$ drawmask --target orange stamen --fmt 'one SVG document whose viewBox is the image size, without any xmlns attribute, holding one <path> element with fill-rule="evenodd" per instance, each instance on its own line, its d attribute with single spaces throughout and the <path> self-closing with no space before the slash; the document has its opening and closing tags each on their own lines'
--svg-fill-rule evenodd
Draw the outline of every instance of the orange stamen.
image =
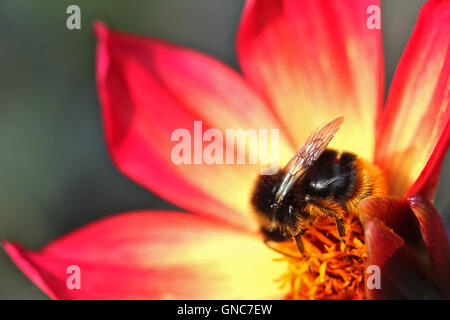
<svg viewBox="0 0 450 320">
<path fill-rule="evenodd" d="M 290 286 L 290 292 L 286 298 L 291 299 L 359 299 L 364 298 L 363 282 L 364 278 L 364 266 L 367 256 L 362 227 L 358 219 L 350 216 L 346 221 L 347 231 L 342 240 L 338 236 L 335 223 L 327 220 L 313 224 L 302 237 L 304 244 L 306 260 L 301 257 L 297 258 L 285 256 L 276 260 L 287 262 L 287 272 L 280 277 L 281 287 Z M 297 257 L 295 244 L 290 242 L 282 244 L 280 250 L 291 253 Z"/>
</svg>

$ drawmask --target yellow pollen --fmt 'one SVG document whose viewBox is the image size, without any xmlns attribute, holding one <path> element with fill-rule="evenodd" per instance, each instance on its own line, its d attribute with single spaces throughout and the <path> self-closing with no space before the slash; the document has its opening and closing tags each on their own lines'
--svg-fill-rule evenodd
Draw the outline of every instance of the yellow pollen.
<svg viewBox="0 0 450 320">
<path fill-rule="evenodd" d="M 281 283 L 281 287 L 290 286 L 290 292 L 286 299 L 364 299 L 364 267 L 367 256 L 362 227 L 358 219 L 350 216 L 346 221 L 346 235 L 341 239 L 338 235 L 335 221 L 321 221 L 308 228 L 308 230 L 302 237 L 305 253 L 305 259 L 300 255 L 293 241 L 279 244 L 276 249 L 295 257 L 285 256 L 281 257 L 276 261 L 287 263 L 287 271 L 278 279 Z"/>
</svg>

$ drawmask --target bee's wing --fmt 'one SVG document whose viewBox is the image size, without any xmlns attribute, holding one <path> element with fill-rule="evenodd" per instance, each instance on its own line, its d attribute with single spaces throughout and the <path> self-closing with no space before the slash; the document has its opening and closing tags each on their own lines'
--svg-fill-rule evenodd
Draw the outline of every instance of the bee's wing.
<svg viewBox="0 0 450 320">
<path fill-rule="evenodd" d="M 287 165 L 285 169 L 288 172 L 294 175 L 297 175 L 297 173 L 311 166 L 320 156 L 325 150 L 339 128 L 343 121 L 343 117 L 339 117 L 324 126 L 317 129 L 311 134 L 305 144 L 300 148 L 296 154 L 290 161 Z"/>
<path fill-rule="evenodd" d="M 344 117 L 340 117 L 317 129 L 311 134 L 306 142 L 289 162 L 285 168 L 286 173 L 278 190 L 275 198 L 278 204 L 280 203 L 295 181 L 311 167 L 325 150 L 339 128 L 343 121 Z"/>
</svg>

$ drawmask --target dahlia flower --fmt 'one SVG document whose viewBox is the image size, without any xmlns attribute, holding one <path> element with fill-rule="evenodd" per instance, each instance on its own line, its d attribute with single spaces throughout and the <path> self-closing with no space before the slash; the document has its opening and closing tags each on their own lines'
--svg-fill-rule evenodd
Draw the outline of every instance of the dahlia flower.
<svg viewBox="0 0 450 320">
<path fill-rule="evenodd" d="M 442 163 L 450 140 L 450 0 L 428 0 L 421 10 L 414 30 L 399 63 L 384 106 L 384 71 L 381 30 L 367 27 L 367 7 L 380 4 L 375 0 L 248 0 L 244 8 L 237 37 L 237 54 L 241 72 L 236 71 L 208 55 L 159 40 L 111 30 L 99 22 L 94 27 L 98 39 L 96 75 L 107 149 L 117 168 L 135 182 L 187 211 L 183 212 L 146 210 L 118 214 L 90 224 L 53 241 L 38 251 L 27 250 L 17 243 L 3 242 L 4 249 L 21 270 L 50 297 L 56 299 L 259 299 L 275 298 L 310 299 L 447 298 L 450 291 L 450 252 L 447 236 L 438 212 L 432 204 Z M 171 160 L 171 133 L 178 128 L 192 128 L 194 121 L 201 120 L 204 128 L 280 128 L 279 151 L 280 164 L 286 164 L 307 137 L 318 125 L 341 116 L 346 120 L 330 144 L 331 148 L 352 152 L 381 168 L 389 190 L 386 195 L 366 198 L 359 206 L 359 217 L 348 218 L 349 231 L 341 240 L 333 223 L 324 221 L 312 226 L 304 236 L 308 260 L 284 256 L 264 244 L 249 203 L 252 187 L 259 172 L 258 165 L 176 165 Z M 368 266 L 379 266 L 381 283 L 379 288 L 367 288 Z M 67 285 L 67 267 L 79 266 L 81 281 L 78 289 Z"/>
</svg>

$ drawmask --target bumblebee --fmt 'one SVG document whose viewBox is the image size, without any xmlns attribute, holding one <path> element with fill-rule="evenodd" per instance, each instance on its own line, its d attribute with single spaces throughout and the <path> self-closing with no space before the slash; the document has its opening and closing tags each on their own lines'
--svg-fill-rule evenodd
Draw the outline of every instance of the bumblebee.
<svg viewBox="0 0 450 320">
<path fill-rule="evenodd" d="M 386 184 L 379 168 L 349 152 L 341 152 L 326 148 L 343 122 L 343 117 L 340 117 L 313 132 L 305 143 L 298 151 L 285 167 L 273 175 L 260 175 L 257 179 L 251 198 L 251 204 L 256 214 L 266 244 L 270 241 L 280 242 L 293 239 L 302 255 L 304 255 L 304 249 L 301 237 L 310 226 L 322 219 L 333 219 L 336 223 L 338 234 L 342 238 L 346 232 L 345 217 L 352 214 L 358 215 L 357 206 L 363 199 L 369 196 L 387 194 Z"/>
</svg>

